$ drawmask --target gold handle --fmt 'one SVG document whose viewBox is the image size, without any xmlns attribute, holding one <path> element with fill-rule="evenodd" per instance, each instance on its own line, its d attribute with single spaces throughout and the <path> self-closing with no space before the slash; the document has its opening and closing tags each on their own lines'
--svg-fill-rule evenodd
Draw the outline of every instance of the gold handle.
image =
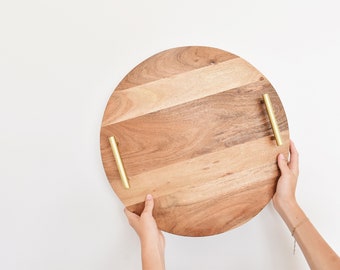
<svg viewBox="0 0 340 270">
<path fill-rule="evenodd" d="M 128 179 L 126 175 L 124 167 L 120 156 L 116 141 L 114 136 L 110 136 L 112 137 L 109 137 L 109 140 L 111 147 L 116 163 L 121 179 L 123 186 L 127 189 L 129 189 L 130 186 L 129 185 Z"/>
<path fill-rule="evenodd" d="M 276 141 L 276 142 L 278 146 L 282 145 L 282 141 L 279 128 L 277 123 L 270 98 L 268 94 L 264 94 L 263 97 L 266 107 L 267 112 L 269 117 L 274 134 Z"/>
</svg>

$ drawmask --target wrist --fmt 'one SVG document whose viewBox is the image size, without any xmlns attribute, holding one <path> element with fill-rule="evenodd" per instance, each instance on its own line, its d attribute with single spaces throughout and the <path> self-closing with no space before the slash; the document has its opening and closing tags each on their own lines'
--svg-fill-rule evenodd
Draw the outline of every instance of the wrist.
<svg viewBox="0 0 340 270">
<path fill-rule="evenodd" d="M 286 203 L 282 206 L 278 212 L 288 227 L 291 232 L 295 229 L 294 228 L 304 220 L 308 218 L 295 200 Z"/>
<path fill-rule="evenodd" d="M 300 208 L 296 200 L 294 199 L 289 201 L 288 201 L 284 203 L 280 206 L 282 212 L 288 214 L 286 213 L 297 212 Z"/>
<path fill-rule="evenodd" d="M 165 248 L 164 244 L 159 237 L 144 237 L 139 239 L 141 240 L 140 241 L 141 249 L 145 251 L 151 252 L 164 253 Z"/>
<path fill-rule="evenodd" d="M 292 198 L 280 200 L 281 199 L 277 198 L 274 200 L 273 200 L 276 211 L 282 216 L 287 214 L 288 213 L 294 212 L 296 211 L 300 208 L 294 196 Z"/>
</svg>

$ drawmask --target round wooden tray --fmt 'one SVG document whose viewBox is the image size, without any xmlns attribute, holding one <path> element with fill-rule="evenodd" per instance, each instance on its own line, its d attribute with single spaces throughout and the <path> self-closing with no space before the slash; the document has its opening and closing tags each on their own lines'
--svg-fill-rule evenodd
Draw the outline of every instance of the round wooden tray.
<svg viewBox="0 0 340 270">
<path fill-rule="evenodd" d="M 130 210 L 138 213 L 142 211 L 146 194 L 151 193 L 155 199 L 154 216 L 160 229 L 174 234 L 190 236 L 205 236 L 220 233 L 240 225 L 256 215 L 272 198 L 279 174 L 276 159 L 279 152 L 288 155 L 289 141 L 289 134 L 287 121 L 283 107 L 275 90 L 268 80 L 257 70 L 243 59 L 233 54 L 215 48 L 194 46 L 170 49 L 154 55 L 137 66 L 122 80 L 113 93 L 109 100 L 103 116 L 100 138 L 101 154 L 105 171 L 112 187 L 119 198 Z M 269 93 L 284 144 L 277 146 L 263 99 L 265 93 Z M 115 136 L 130 187 L 126 190 L 122 183 L 108 138 Z"/>
</svg>

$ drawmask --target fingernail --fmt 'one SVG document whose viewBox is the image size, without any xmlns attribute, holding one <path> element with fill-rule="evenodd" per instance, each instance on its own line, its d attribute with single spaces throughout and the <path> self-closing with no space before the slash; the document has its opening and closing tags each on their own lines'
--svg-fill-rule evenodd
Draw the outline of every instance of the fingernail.
<svg viewBox="0 0 340 270">
<path fill-rule="evenodd" d="M 280 160 L 281 159 L 285 159 L 284 155 L 281 153 L 279 155 Z"/>
<path fill-rule="evenodd" d="M 153 198 L 151 194 L 147 194 L 146 199 L 147 200 L 152 200 L 152 198 Z"/>
</svg>

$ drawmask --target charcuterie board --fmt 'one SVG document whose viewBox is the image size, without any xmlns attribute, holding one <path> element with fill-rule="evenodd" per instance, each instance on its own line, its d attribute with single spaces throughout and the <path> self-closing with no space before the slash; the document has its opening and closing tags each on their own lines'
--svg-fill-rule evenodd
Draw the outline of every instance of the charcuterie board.
<svg viewBox="0 0 340 270">
<path fill-rule="evenodd" d="M 146 194 L 151 193 L 155 200 L 154 216 L 160 229 L 174 234 L 190 236 L 206 236 L 224 232 L 244 223 L 256 215 L 272 198 L 280 172 L 277 166 L 277 156 L 280 152 L 288 156 L 289 136 L 287 119 L 278 94 L 268 80 L 255 68 L 245 60 L 231 53 L 216 48 L 193 46 L 170 49 L 154 55 L 138 65 L 120 82 L 109 99 L 102 121 L 100 136 L 100 145 L 103 165 L 109 181 L 114 191 L 127 208 L 137 213 L 142 211 Z M 282 138 L 282 144 L 278 147 L 263 97 L 264 93 L 269 95 L 279 131 Z M 122 180 L 118 164 L 109 140 L 113 136 L 116 142 L 128 186 Z"/>
</svg>

